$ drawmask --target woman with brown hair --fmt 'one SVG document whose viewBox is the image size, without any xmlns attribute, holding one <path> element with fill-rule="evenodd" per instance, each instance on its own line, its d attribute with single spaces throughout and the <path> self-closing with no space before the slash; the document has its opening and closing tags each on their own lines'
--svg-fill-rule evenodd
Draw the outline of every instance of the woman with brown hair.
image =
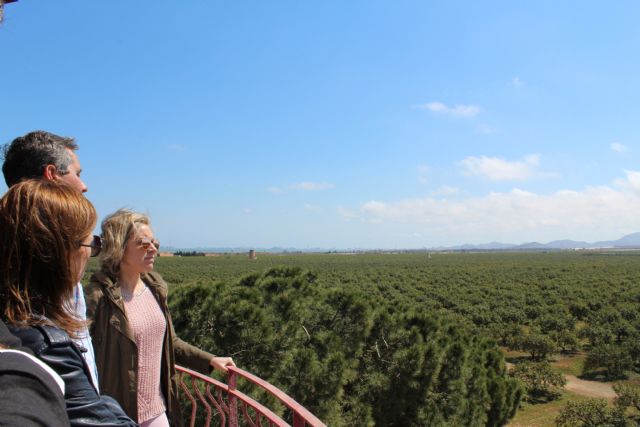
<svg viewBox="0 0 640 427">
<path fill-rule="evenodd" d="M 96 211 L 87 199 L 67 184 L 42 180 L 28 180 L 12 186 L 0 200 L 0 316 L 15 336 L 41 360 L 48 365 L 64 380 L 66 409 L 72 426 L 132 426 L 137 425 L 124 414 L 117 402 L 105 396 L 101 397 L 91 382 L 89 370 L 79 348 L 70 340 L 83 325 L 70 306 L 71 296 L 76 284 L 83 275 L 89 257 L 97 255 L 101 247 L 101 239 L 91 234 L 96 222 Z"/>
<path fill-rule="evenodd" d="M 101 271 L 93 275 L 85 293 L 87 305 L 87 317 L 93 321 L 90 330 L 95 350 L 101 389 L 118 400 L 128 415 L 145 427 L 156 427 L 181 424 L 175 366 L 175 362 L 207 375 L 213 367 L 226 372 L 226 366 L 235 366 L 231 358 L 214 356 L 183 341 L 175 335 L 167 303 L 167 285 L 159 274 L 152 271 L 159 246 L 146 215 L 122 209 L 107 217 L 102 224 L 103 251 L 100 256 Z"/>
</svg>

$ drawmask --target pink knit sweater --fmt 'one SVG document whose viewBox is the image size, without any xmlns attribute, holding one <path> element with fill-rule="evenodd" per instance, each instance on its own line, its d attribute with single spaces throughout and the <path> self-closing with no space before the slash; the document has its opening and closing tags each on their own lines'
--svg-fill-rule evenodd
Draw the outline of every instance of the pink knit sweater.
<svg viewBox="0 0 640 427">
<path fill-rule="evenodd" d="M 151 291 L 145 289 L 142 294 L 128 298 L 123 298 L 127 317 L 134 335 L 138 351 L 137 394 L 137 401 L 138 423 L 142 423 L 166 411 L 165 400 L 161 390 L 161 359 L 166 328 L 166 321 L 158 304 Z"/>
</svg>

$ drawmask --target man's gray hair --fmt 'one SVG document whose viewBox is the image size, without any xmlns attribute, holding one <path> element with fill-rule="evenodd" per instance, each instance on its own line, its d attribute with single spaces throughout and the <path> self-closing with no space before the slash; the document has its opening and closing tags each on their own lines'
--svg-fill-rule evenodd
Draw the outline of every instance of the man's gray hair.
<svg viewBox="0 0 640 427">
<path fill-rule="evenodd" d="M 4 162 L 2 169 L 7 186 L 9 187 L 25 179 L 34 178 L 42 178 L 46 165 L 55 165 L 58 174 L 63 175 L 67 173 L 72 160 L 69 150 L 74 151 L 79 149 L 73 138 L 64 137 L 43 131 L 33 131 L 12 141 L 4 146 L 2 151 Z"/>
</svg>

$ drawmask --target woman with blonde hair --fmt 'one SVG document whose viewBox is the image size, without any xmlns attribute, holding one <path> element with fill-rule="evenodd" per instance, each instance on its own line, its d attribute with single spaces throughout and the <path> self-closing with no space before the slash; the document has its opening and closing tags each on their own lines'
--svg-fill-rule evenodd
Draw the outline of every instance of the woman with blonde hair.
<svg viewBox="0 0 640 427">
<path fill-rule="evenodd" d="M 65 183 L 41 180 L 27 180 L 12 186 L 0 200 L 0 315 L 12 334 L 21 340 L 23 346 L 31 350 L 35 356 L 53 369 L 64 381 L 64 396 L 67 413 L 72 426 L 135 426 L 134 422 L 126 416 L 114 399 L 99 395 L 90 379 L 89 369 L 78 347 L 72 340 L 84 324 L 75 315 L 70 303 L 76 284 L 83 275 L 89 257 L 97 255 L 101 247 L 101 237 L 91 235 L 97 219 L 95 209 L 85 197 Z"/>
<path fill-rule="evenodd" d="M 175 335 L 167 303 L 167 285 L 160 275 L 152 271 L 160 245 L 153 235 L 148 216 L 128 210 L 121 209 L 106 218 L 102 224 L 103 249 L 100 256 L 101 271 L 93 275 L 86 291 L 87 315 L 93 322 L 90 329 L 96 356 L 101 389 L 116 398 L 129 416 L 145 427 L 168 426 L 171 419 L 172 425 L 181 425 L 175 367 L 176 362 L 196 371 L 207 374 L 214 368 L 225 371 L 227 366 L 235 366 L 231 358 L 214 356 L 183 341 Z"/>
</svg>

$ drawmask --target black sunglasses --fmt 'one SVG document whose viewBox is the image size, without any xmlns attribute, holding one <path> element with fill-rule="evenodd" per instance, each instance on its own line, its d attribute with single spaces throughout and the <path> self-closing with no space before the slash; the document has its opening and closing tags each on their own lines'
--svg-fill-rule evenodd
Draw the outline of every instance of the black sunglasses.
<svg viewBox="0 0 640 427">
<path fill-rule="evenodd" d="M 85 247 L 90 247 L 91 251 L 90 256 L 93 257 L 97 256 L 101 252 L 102 246 L 102 239 L 101 237 L 97 235 L 93 235 L 92 241 L 90 244 L 86 244 L 80 243 L 80 246 Z"/>
</svg>

